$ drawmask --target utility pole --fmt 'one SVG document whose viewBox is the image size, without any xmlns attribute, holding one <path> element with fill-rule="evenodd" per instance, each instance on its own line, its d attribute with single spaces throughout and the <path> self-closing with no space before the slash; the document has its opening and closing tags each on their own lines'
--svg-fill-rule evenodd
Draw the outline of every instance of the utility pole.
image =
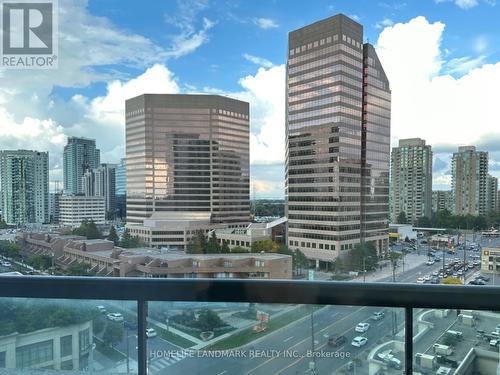
<svg viewBox="0 0 500 375">
<path fill-rule="evenodd" d="M 311 305 L 311 348 L 313 356 L 313 368 L 311 372 L 313 374 L 317 373 L 316 372 L 316 358 L 314 352 L 315 354 L 315 343 L 314 324 L 314 305 Z"/>
</svg>

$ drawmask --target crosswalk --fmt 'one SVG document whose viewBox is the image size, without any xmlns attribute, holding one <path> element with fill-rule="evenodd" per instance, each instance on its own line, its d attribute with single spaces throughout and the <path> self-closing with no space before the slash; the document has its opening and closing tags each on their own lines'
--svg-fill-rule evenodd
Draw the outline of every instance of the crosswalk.
<svg viewBox="0 0 500 375">
<path fill-rule="evenodd" d="M 177 353 L 170 356 L 169 357 L 157 358 L 150 360 L 149 364 L 149 368 L 150 372 L 157 372 L 180 361 L 185 358 L 185 354 L 181 353 Z"/>
</svg>

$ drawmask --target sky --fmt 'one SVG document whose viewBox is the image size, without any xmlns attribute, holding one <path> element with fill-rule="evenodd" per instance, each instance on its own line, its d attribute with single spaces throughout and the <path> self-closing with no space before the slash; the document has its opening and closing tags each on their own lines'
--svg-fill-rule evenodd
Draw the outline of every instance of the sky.
<svg viewBox="0 0 500 375">
<path fill-rule="evenodd" d="M 338 13 L 344 13 L 364 25 L 364 38 L 375 46 L 390 81 L 392 98 L 391 144 L 396 147 L 399 139 L 418 137 L 425 139 L 434 150 L 433 189 L 449 189 L 451 181 L 451 156 L 458 146 L 471 144 L 490 154 L 489 170 L 492 175 L 500 177 L 500 32 L 498 24 L 500 5 L 494 0 L 409 0 L 403 1 L 379 0 L 315 0 L 306 2 L 301 0 L 201 0 L 135 1 L 113 0 L 101 1 L 59 0 L 59 47 L 58 70 L 0 70 L 0 149 L 31 149 L 50 152 L 50 181 L 62 180 L 62 152 L 67 136 L 84 136 L 96 139 L 102 162 L 117 162 L 125 155 L 124 100 L 145 93 L 212 93 L 231 96 L 249 102 L 251 114 L 251 192 L 255 198 L 279 198 L 284 196 L 285 65 L 288 32 Z"/>
</svg>

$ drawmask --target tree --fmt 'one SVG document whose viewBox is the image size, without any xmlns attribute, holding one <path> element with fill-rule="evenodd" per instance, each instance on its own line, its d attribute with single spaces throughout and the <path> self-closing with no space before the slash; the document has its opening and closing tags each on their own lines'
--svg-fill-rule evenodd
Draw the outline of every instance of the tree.
<svg viewBox="0 0 500 375">
<path fill-rule="evenodd" d="M 363 245 L 360 243 L 355 245 L 353 249 L 350 251 L 349 256 L 350 266 L 351 270 L 358 270 L 362 271 L 366 270 L 368 271 L 376 269 L 378 262 L 378 255 L 375 247 L 372 242 L 368 242 Z"/>
<path fill-rule="evenodd" d="M 215 328 L 220 327 L 225 325 L 219 316 L 212 310 L 208 309 L 200 310 L 197 321 L 197 327 L 204 331 L 211 331 Z"/>
<path fill-rule="evenodd" d="M 194 254 L 205 254 L 207 251 L 207 245 L 208 247 L 206 236 L 203 230 L 197 230 L 194 235 L 189 242 L 187 248 L 187 253 Z"/>
<path fill-rule="evenodd" d="M 229 253 L 231 252 L 228 245 L 227 241 L 223 240 L 222 242 L 221 249 L 221 253 L 225 253 L 223 254 Z"/>
<path fill-rule="evenodd" d="M 0 240 L 0 254 L 4 256 L 12 259 L 16 259 L 20 258 L 20 247 L 16 244 L 12 242 L 5 240 Z"/>
<path fill-rule="evenodd" d="M 219 253 L 221 252 L 221 248 L 218 240 L 216 236 L 215 230 L 213 230 L 208 241 L 206 249 L 206 253 L 210 254 Z"/>
<path fill-rule="evenodd" d="M 116 231 L 115 227 L 112 225 L 110 228 L 109 234 L 107 238 L 109 241 L 113 241 L 113 242 L 116 247 L 119 243 L 119 238 Z"/>
<path fill-rule="evenodd" d="M 136 248 L 142 246 L 143 246 L 143 242 L 141 240 L 138 236 L 131 236 L 130 232 L 128 228 L 126 228 L 122 236 L 122 238 L 120 242 L 119 241 L 119 246 L 125 248 Z"/>
<path fill-rule="evenodd" d="M 402 258 L 402 254 L 398 252 L 392 251 L 391 251 L 388 256 L 389 259 L 391 263 L 391 265 L 393 276 L 393 281 L 395 281 L 395 271 L 398 265 L 399 259 Z"/>
<path fill-rule="evenodd" d="M 85 220 L 81 223 L 80 227 L 76 228 L 72 231 L 74 233 L 72 234 L 83 236 L 87 238 L 88 239 L 98 239 L 102 238 L 102 234 L 97 227 L 93 220 L 89 221 Z"/>
<path fill-rule="evenodd" d="M 247 253 L 250 251 L 240 246 L 236 246 L 230 249 L 231 254 L 232 253 Z"/>
<path fill-rule="evenodd" d="M 27 260 L 27 263 L 34 268 L 40 270 L 45 270 L 51 267 L 52 265 L 52 258 L 51 256 L 43 255 L 32 255 L 34 256 L 29 256 Z"/>
<path fill-rule="evenodd" d="M 0 229 L 4 229 L 8 228 L 8 226 L 4 220 L 0 218 Z"/>
<path fill-rule="evenodd" d="M 407 219 L 406 215 L 404 211 L 401 211 L 398 215 L 396 219 L 397 223 L 400 224 L 405 224 L 407 223 Z"/>
<path fill-rule="evenodd" d="M 277 252 L 279 249 L 279 244 L 269 239 L 270 240 L 265 240 L 254 242 L 252 243 L 251 248 L 251 252 L 253 253 L 268 252 Z"/>
<path fill-rule="evenodd" d="M 105 344 L 110 346 L 113 347 L 118 343 L 122 341 L 124 333 L 124 330 L 122 325 L 118 323 L 114 322 L 109 322 L 106 326 L 102 338 Z"/>
<path fill-rule="evenodd" d="M 70 266 L 69 266 L 67 270 L 67 274 L 70 276 L 89 276 L 94 275 L 90 272 L 89 271 L 90 267 L 88 264 L 82 263 L 75 263 Z"/>
<path fill-rule="evenodd" d="M 429 217 L 425 216 L 421 216 L 423 217 L 419 217 L 417 221 L 417 225 L 418 227 L 422 227 L 427 228 L 432 227 L 431 221 Z"/>
</svg>

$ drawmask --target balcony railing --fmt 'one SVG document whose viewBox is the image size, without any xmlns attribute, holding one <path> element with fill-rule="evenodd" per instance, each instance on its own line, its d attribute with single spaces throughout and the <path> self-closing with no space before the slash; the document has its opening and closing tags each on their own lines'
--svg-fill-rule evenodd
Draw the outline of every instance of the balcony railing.
<svg viewBox="0 0 500 375">
<path fill-rule="evenodd" d="M 100 361 L 114 367 L 103 355 L 118 356 L 114 372 L 146 374 L 163 373 L 201 373 L 220 375 L 243 374 L 313 374 L 354 373 L 359 374 L 396 373 L 412 374 L 416 366 L 420 373 L 434 373 L 441 368 L 451 368 L 457 374 L 471 373 L 464 366 L 481 366 L 498 371 L 498 346 L 492 345 L 493 332 L 500 321 L 500 288 L 491 286 L 458 286 L 381 283 L 243 280 L 109 278 L 93 277 L 9 277 L 0 277 L 0 359 L 0 367 L 11 368 L 20 373 L 28 368 L 66 369 L 106 372 L 106 365 L 93 366 Z M 32 308 L 31 315 L 40 313 L 39 320 L 47 320 L 64 331 L 64 324 L 45 315 L 50 310 L 34 308 L 44 301 L 76 308 L 81 312 L 88 308 L 92 311 L 90 329 L 89 322 L 67 321 L 67 333 L 51 333 L 50 326 L 20 332 L 6 326 L 14 307 L 22 303 Z M 90 345 L 99 352 L 86 357 L 73 358 L 79 341 L 84 349 Z M 110 338 L 113 325 L 125 326 L 126 334 L 113 342 Z M 357 332 L 353 327 L 362 322 L 371 324 L 366 332 Z M 201 316 L 211 310 L 219 317 L 209 323 Z M 369 343 L 360 347 L 353 346 L 356 337 L 366 337 Z M 72 353 L 69 345 L 71 332 L 75 332 Z M 211 361 L 202 372 L 199 361 Z M 156 340 L 148 337 L 151 328 L 155 328 Z M 484 363 L 473 365 L 475 354 L 477 362 L 484 358 Z M 117 311 L 119 317 L 105 315 Z M 204 331 L 205 323 L 214 325 Z M 340 355 L 352 351 L 351 357 Z M 97 320 L 102 318 L 105 328 Z M 382 317 L 375 312 L 386 312 Z M 161 356 L 168 356 L 162 363 Z"/>
</svg>

